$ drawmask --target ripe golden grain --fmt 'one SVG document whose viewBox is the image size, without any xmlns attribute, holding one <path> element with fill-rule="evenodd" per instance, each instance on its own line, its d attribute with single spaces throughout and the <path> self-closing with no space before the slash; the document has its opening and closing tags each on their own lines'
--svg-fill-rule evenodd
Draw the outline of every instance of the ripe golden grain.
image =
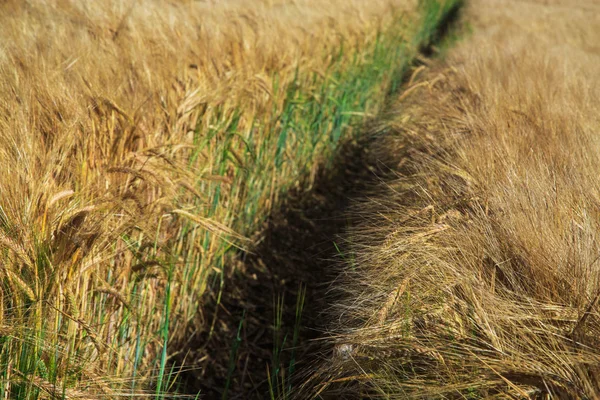
<svg viewBox="0 0 600 400">
<path fill-rule="evenodd" d="M 600 222 L 600 150 L 598 109 L 600 86 L 595 78 L 600 74 L 600 8 L 595 2 L 481 0 L 473 1 L 467 16 L 476 33 L 452 50 L 445 65 L 431 66 L 398 100 L 398 119 L 392 122 L 395 133 L 382 137 L 372 148 L 378 161 L 398 166 L 398 179 L 355 208 L 365 222 L 349 232 L 354 269 L 344 271 L 342 289 L 348 298 L 339 305 L 338 314 L 343 316 L 335 342 L 354 346 L 353 361 L 335 359 L 323 366 L 323 374 L 333 382 L 340 376 L 369 375 L 363 387 L 373 398 L 597 398 L 600 394 L 600 314 L 598 304 L 600 289 L 600 268 L 598 264 Z"/>
<path fill-rule="evenodd" d="M 11 364 L 27 353 L 32 357 L 31 366 L 55 360 L 57 381 L 69 381 L 66 359 L 83 378 L 96 371 L 109 383 L 119 384 L 121 377 L 148 378 L 160 347 L 165 316 L 155 311 L 164 306 L 167 281 L 195 283 L 196 287 L 176 284 L 170 329 L 172 341 L 185 339 L 207 286 L 207 274 L 223 259 L 224 248 L 245 246 L 260 221 L 277 202 L 281 185 L 296 181 L 305 161 L 290 152 L 306 132 L 300 132 L 280 149 L 280 168 L 272 161 L 281 119 L 289 88 L 300 73 L 307 93 L 319 93 L 321 82 L 314 87 L 313 70 L 323 81 L 336 61 L 340 72 L 353 65 L 350 57 L 334 60 L 342 42 L 346 54 L 360 53 L 396 20 L 397 10 L 413 17 L 418 3 L 413 0 L 298 0 L 276 3 L 264 0 L 215 2 L 161 1 L 90 2 L 33 0 L 0 2 L 0 170 L 0 242 L 2 273 L 0 319 L 22 329 L 27 340 L 15 340 L 5 346 Z M 237 219 L 249 210 L 257 215 L 241 234 Z M 400 21 L 408 40 L 419 30 L 406 18 Z M 128 309 L 135 308 L 136 321 L 125 329 L 115 328 L 131 318 Z M 106 311 L 98 291 L 117 299 Z M 102 383 L 92 382 L 88 391 L 103 396 Z M 140 279 L 152 275 L 151 265 L 162 268 L 157 280 Z M 38 377 L 29 382 L 43 391 L 48 384 Z M 241 171 L 253 167 L 262 174 L 247 178 Z M 88 336 L 98 352 L 94 355 L 80 336 Z M 138 337 L 148 346 L 140 353 L 135 344 Z M 0 385 L 10 393 L 11 383 L 0 381 Z M 261 183 L 261 192 L 248 193 Z"/>
</svg>

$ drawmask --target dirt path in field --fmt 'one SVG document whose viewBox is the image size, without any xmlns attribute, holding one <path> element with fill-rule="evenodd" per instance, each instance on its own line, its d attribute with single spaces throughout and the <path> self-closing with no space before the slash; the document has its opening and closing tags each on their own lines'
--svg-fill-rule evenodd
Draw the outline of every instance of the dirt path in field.
<svg viewBox="0 0 600 400">
<path fill-rule="evenodd" d="M 301 189 L 290 192 L 280 207 L 270 215 L 257 240 L 258 246 L 249 253 L 240 253 L 220 297 L 214 293 L 206 320 L 216 320 L 212 334 L 205 332 L 191 338 L 181 355 L 186 355 L 186 371 L 181 373 L 185 393 L 200 393 L 207 399 L 244 399 L 285 398 L 298 396 L 298 389 L 314 371 L 313 367 L 332 357 L 333 349 L 324 341 L 331 318 L 329 310 L 336 299 L 329 290 L 338 272 L 337 266 L 344 261 L 343 238 L 346 229 L 356 222 L 349 208 L 373 189 L 392 177 L 392 169 L 371 155 L 371 143 L 388 129 L 387 122 L 392 119 L 384 113 L 366 124 L 360 139 L 343 143 L 329 167 L 321 167 L 311 188 L 300 184 Z M 405 77 L 408 81 L 413 70 L 430 61 L 425 57 L 437 56 L 437 47 L 422 48 L 422 54 Z M 446 38 L 450 28 L 458 18 L 458 10 L 454 10 L 440 27 L 437 44 Z M 356 398 L 346 387 L 343 397 L 336 393 L 322 394 L 326 398 Z M 393 101 L 398 93 L 388 93 L 389 101 Z"/>
<path fill-rule="evenodd" d="M 312 373 L 312 364 L 331 357 L 332 350 L 319 339 L 324 337 L 331 317 L 327 312 L 336 298 L 328 291 L 338 271 L 336 265 L 343 261 L 343 235 L 347 228 L 353 225 L 354 219 L 347 210 L 373 187 L 386 181 L 391 171 L 387 166 L 377 162 L 370 154 L 370 142 L 387 127 L 372 122 L 365 130 L 362 141 L 350 141 L 341 146 L 331 167 L 320 171 L 314 185 L 308 190 L 291 192 L 281 207 L 270 215 L 259 240 L 260 244 L 252 253 L 241 254 L 237 262 L 235 274 L 228 279 L 218 307 L 212 307 L 230 324 L 217 323 L 210 339 L 210 352 L 196 345 L 207 343 L 207 335 L 202 335 L 189 342 L 189 349 L 200 348 L 198 360 L 191 373 L 183 373 L 187 393 L 200 391 L 208 398 L 221 398 L 227 387 L 227 399 L 264 399 L 272 388 L 277 399 L 281 395 L 282 379 L 286 380 L 285 386 L 290 394 Z M 194 351 L 188 353 L 187 366 L 194 357 Z M 275 352 L 279 352 L 277 366 L 273 365 Z M 334 392 L 326 398 L 340 398 Z M 301 311 L 300 325 L 295 321 Z M 276 327 L 278 315 L 280 319 L 280 328 Z M 297 303 L 303 298 L 303 304 L 300 308 Z M 273 373 L 278 374 L 277 382 L 273 377 Z M 234 360 L 232 365 L 223 360 Z M 216 294 L 211 302 L 217 303 Z M 287 381 L 291 372 L 294 378 Z M 430 48 L 425 53 L 433 54 Z M 385 116 L 377 119 L 385 121 Z"/>
</svg>

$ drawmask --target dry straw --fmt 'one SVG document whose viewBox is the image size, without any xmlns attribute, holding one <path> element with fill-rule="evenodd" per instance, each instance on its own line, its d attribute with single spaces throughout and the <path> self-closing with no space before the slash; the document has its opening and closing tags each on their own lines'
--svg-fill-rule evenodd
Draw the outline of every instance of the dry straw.
<svg viewBox="0 0 600 400">
<path fill-rule="evenodd" d="M 138 393 L 139 384 L 165 374 L 166 352 L 157 365 L 157 350 L 186 337 L 214 270 L 224 276 L 223 258 L 230 247 L 243 247 L 284 188 L 295 184 L 304 167 L 331 145 L 330 133 L 345 130 L 351 119 L 344 114 L 324 114 L 310 129 L 293 123 L 316 104 L 333 104 L 337 79 L 360 70 L 392 23 L 410 43 L 418 30 L 405 16 L 414 16 L 417 2 L 400 0 L 265 1 L 99 1 L 11 0 L 0 3 L 0 288 L 2 295 L 0 320 L 20 332 L 0 340 L 0 396 L 29 398 L 30 393 L 49 393 L 60 387 L 68 398 L 81 398 L 78 381 L 85 381 L 86 396 L 112 397 L 106 385 Z M 298 109 L 285 115 L 293 99 Z M 312 143 L 312 131 L 325 132 Z M 167 388 L 159 377 L 158 392 Z M 375 106 L 364 107 L 364 112 L 377 111 Z M 365 103 L 344 105 L 351 110 Z M 358 80 L 351 88 L 362 91 Z"/>
<path fill-rule="evenodd" d="M 353 266 L 345 270 L 339 282 L 348 299 L 338 307 L 337 347 L 345 346 L 323 372 L 332 385 L 349 376 L 362 383 L 367 394 L 389 398 L 597 398 L 600 394 L 600 315 L 597 304 L 600 293 L 599 235 L 600 229 L 600 142 L 598 137 L 600 90 L 596 77 L 600 72 L 600 30 L 599 9 L 596 3 L 488 1 L 474 1 L 467 15 L 476 34 L 462 42 L 447 60 L 447 65 L 430 70 L 424 80 L 411 80 L 412 87 L 397 105 L 398 117 L 391 123 L 396 133 L 375 144 L 378 161 L 397 168 L 399 178 L 374 199 L 356 206 L 364 222 L 349 235 Z"/>
</svg>

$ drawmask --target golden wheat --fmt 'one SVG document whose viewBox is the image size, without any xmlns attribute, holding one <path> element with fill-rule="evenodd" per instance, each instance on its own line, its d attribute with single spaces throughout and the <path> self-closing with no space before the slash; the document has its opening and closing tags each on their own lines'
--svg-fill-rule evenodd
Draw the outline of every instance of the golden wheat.
<svg viewBox="0 0 600 400">
<path fill-rule="evenodd" d="M 112 397 L 110 383 L 136 391 L 133 380 L 154 380 L 157 350 L 167 344 L 162 332 L 169 312 L 172 316 L 168 328 L 172 341 L 185 337 L 188 323 L 195 317 L 212 270 L 224 273 L 218 264 L 228 246 L 245 247 L 246 238 L 277 201 L 283 181 L 294 185 L 307 160 L 288 156 L 277 170 L 271 154 L 263 154 L 261 189 L 246 209 L 256 181 L 242 177 L 253 155 L 272 145 L 273 137 L 253 137 L 253 132 L 280 132 L 284 99 L 300 73 L 308 87 L 313 76 L 326 79 L 340 47 L 360 58 L 380 32 L 397 22 L 395 15 L 415 16 L 417 2 L 408 0 L 254 1 L 203 2 L 178 0 L 166 1 L 85 2 L 48 0 L 25 1 L 4 1 L 0 6 L 0 224 L 2 323 L 20 330 L 3 341 L 2 362 L 10 372 L 0 376 L 5 396 L 27 396 L 28 390 L 50 392 L 61 386 L 68 397 L 80 397 L 77 381 L 88 382 L 85 396 Z M 418 27 L 403 19 L 407 44 L 411 46 Z M 284 155 L 304 140 L 300 132 L 277 152 Z M 318 87 L 307 91 L 315 98 L 320 96 Z M 51 382 L 44 369 L 52 365 Z M 318 154 L 323 145 L 317 142 L 313 151 Z M 340 65 L 351 64 L 350 57 Z"/>
<path fill-rule="evenodd" d="M 364 383 L 366 394 L 396 398 L 597 398 L 600 394 L 600 317 L 597 302 L 600 295 L 599 238 L 600 165 L 599 116 L 600 86 L 595 78 L 600 72 L 600 9 L 595 2 L 546 1 L 542 2 L 473 0 L 467 16 L 476 33 L 451 53 L 446 65 L 431 69 L 423 81 L 415 78 L 396 106 L 398 116 L 391 123 L 395 133 L 374 144 L 377 161 L 396 169 L 399 178 L 374 199 L 357 205 L 357 212 L 366 220 L 349 234 L 353 265 L 345 267 L 339 284 L 348 297 L 337 310 L 340 321 L 335 341 L 339 350 L 318 377 L 333 384 L 349 377 Z"/>
</svg>

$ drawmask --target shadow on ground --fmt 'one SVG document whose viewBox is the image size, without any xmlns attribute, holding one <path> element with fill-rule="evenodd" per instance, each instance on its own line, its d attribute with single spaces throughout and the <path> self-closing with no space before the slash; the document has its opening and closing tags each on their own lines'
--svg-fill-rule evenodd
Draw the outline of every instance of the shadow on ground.
<svg viewBox="0 0 600 400">
<path fill-rule="evenodd" d="M 226 281 L 219 304 L 216 293 L 211 294 L 208 318 L 212 319 L 216 311 L 218 315 L 212 336 L 203 331 L 190 341 L 186 367 L 194 366 L 193 372 L 181 374 L 188 393 L 200 391 L 204 398 L 259 399 L 269 398 L 271 389 L 275 398 L 279 397 L 284 389 L 293 392 L 304 375 L 303 370 L 321 357 L 329 357 L 331 352 L 319 339 L 323 336 L 328 321 L 324 314 L 335 299 L 328 292 L 328 285 L 335 277 L 335 265 L 339 257 L 340 237 L 352 222 L 347 214 L 348 207 L 371 186 L 379 182 L 381 175 L 369 161 L 368 143 L 374 136 L 370 134 L 360 141 L 349 141 L 342 145 L 329 168 L 322 168 L 310 190 L 292 191 L 277 210 L 270 215 L 252 253 L 238 254 L 231 267 L 232 274 Z M 302 308 L 297 303 L 302 297 L 306 298 Z M 302 314 L 299 325 L 297 321 L 299 310 Z"/>
</svg>

